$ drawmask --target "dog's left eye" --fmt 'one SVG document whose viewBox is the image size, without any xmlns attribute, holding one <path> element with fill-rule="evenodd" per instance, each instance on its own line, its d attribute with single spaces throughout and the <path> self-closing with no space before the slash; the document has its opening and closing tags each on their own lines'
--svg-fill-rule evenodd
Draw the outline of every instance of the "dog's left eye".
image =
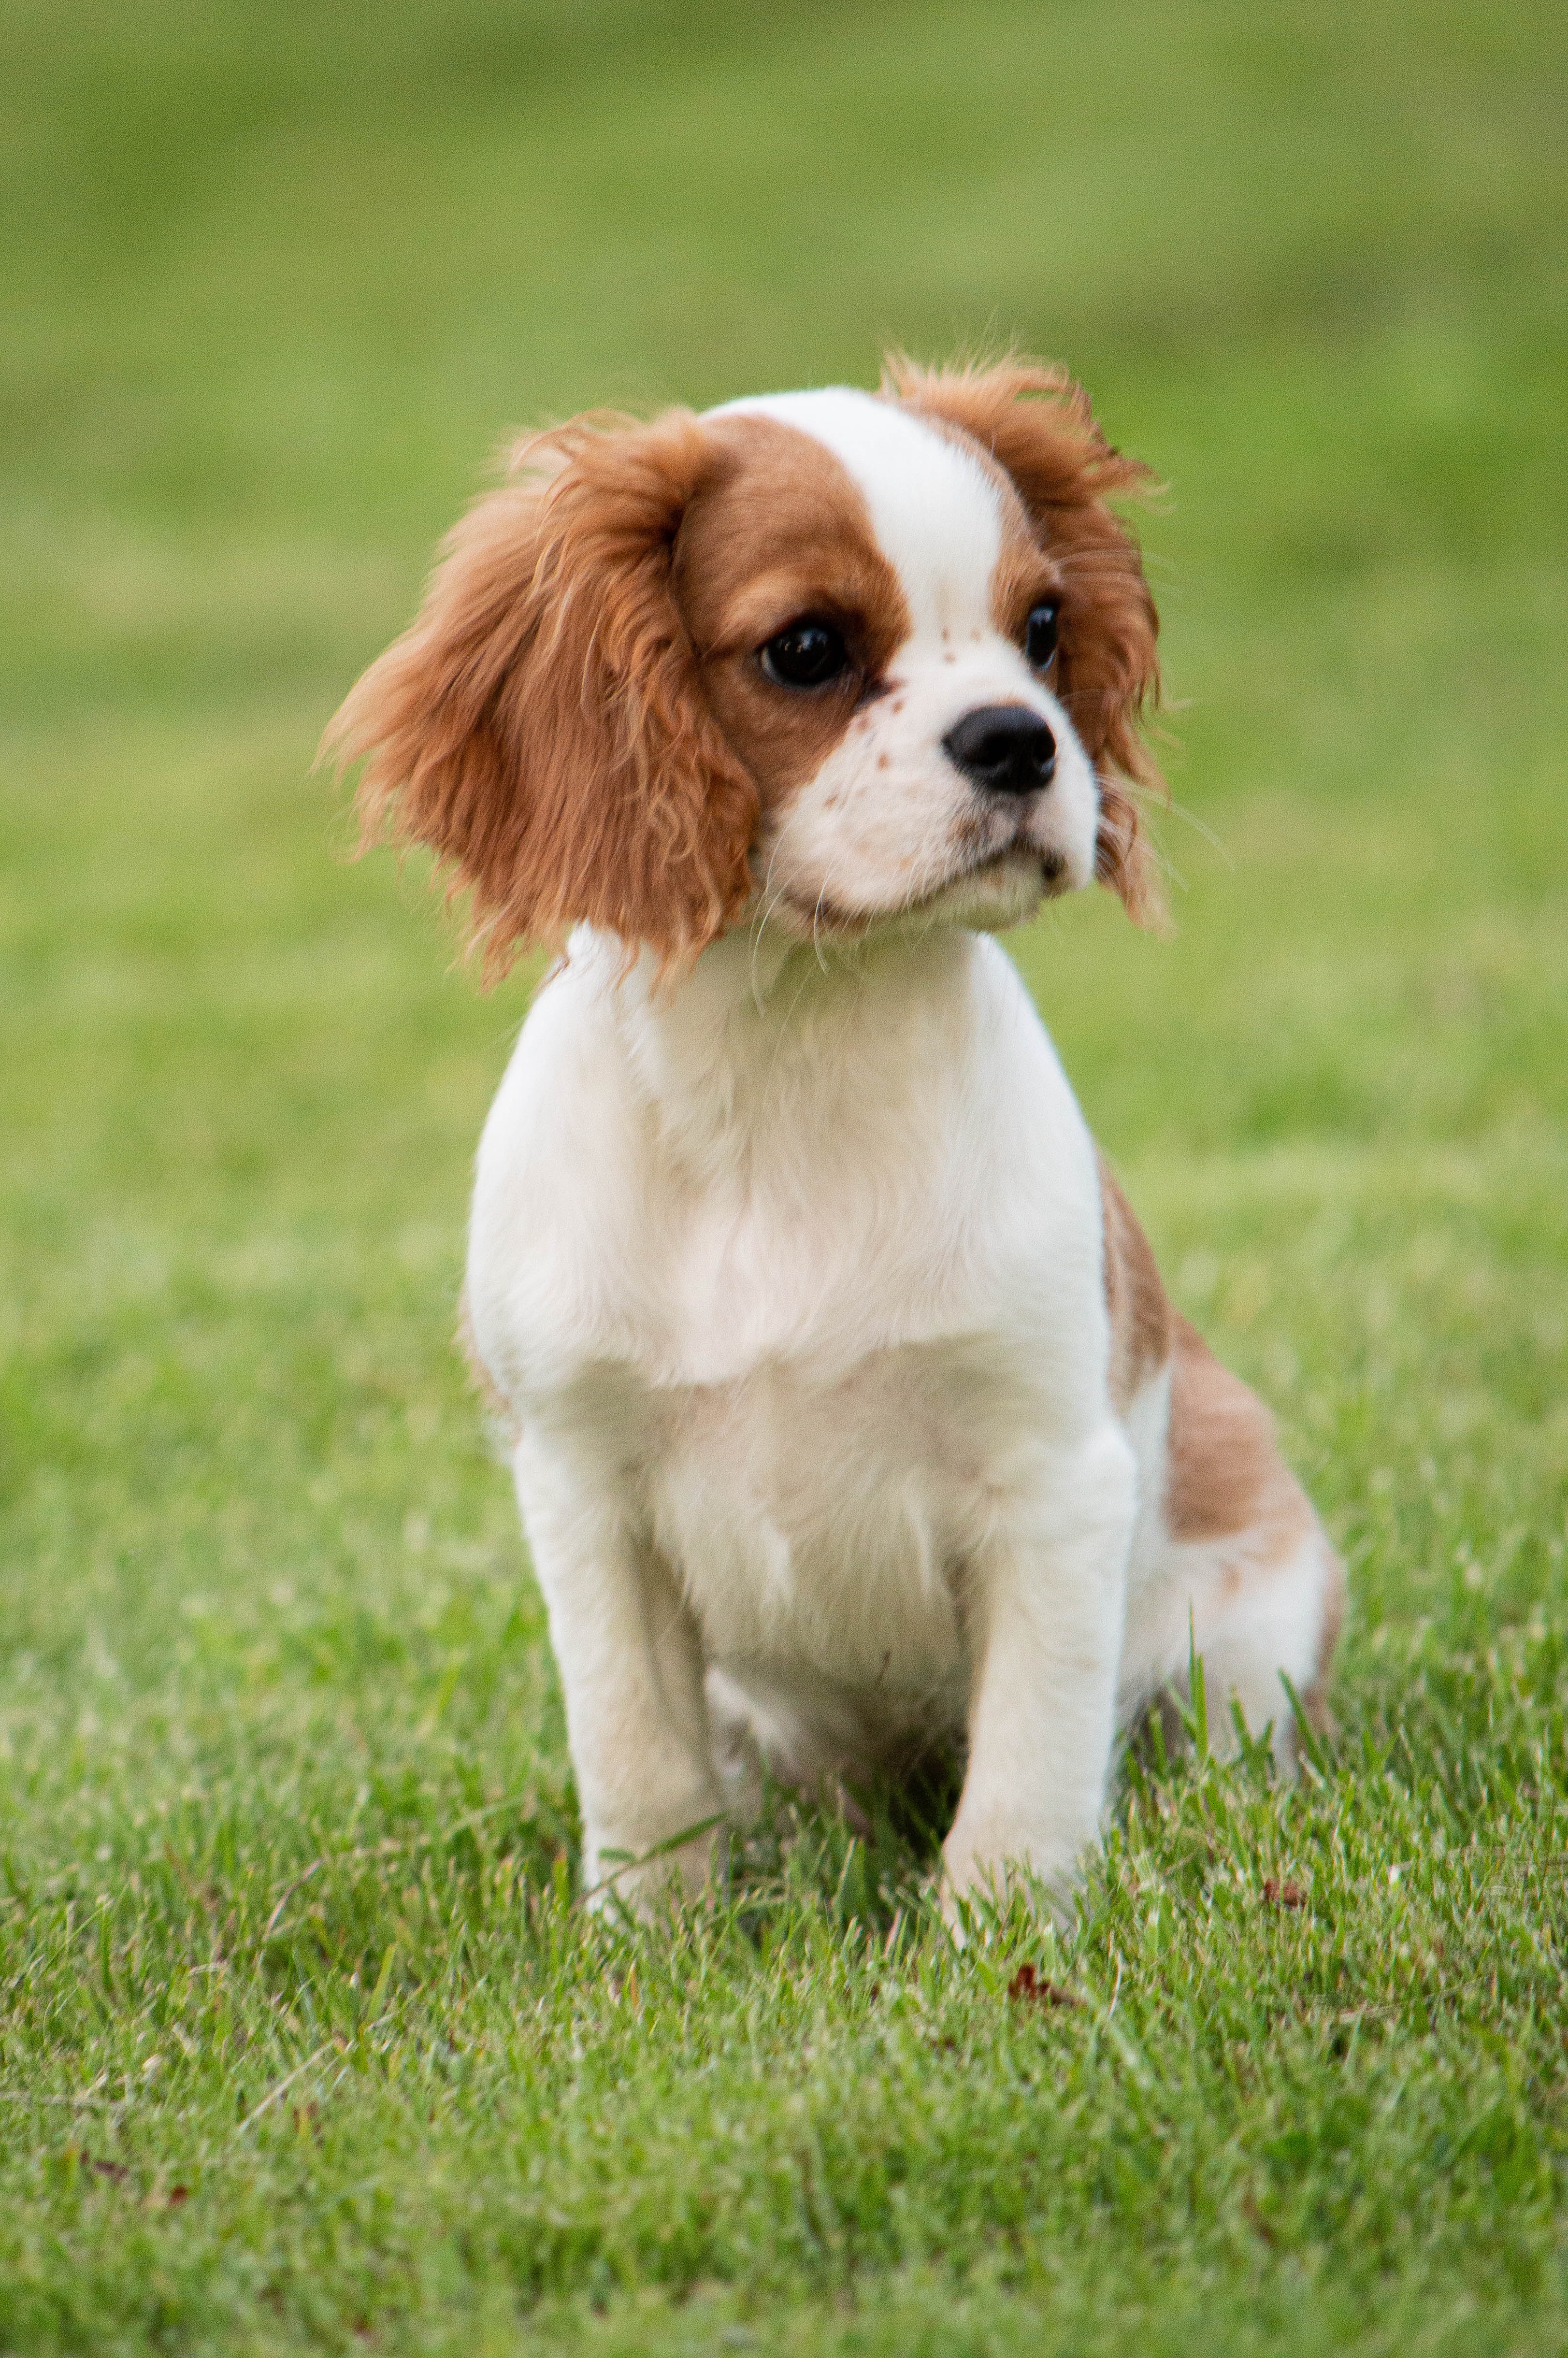
<svg viewBox="0 0 1568 2358">
<path fill-rule="evenodd" d="M 825 685 L 847 670 L 850 659 L 841 633 L 830 623 L 815 617 L 805 617 L 790 624 L 763 645 L 761 651 L 762 666 L 766 676 L 777 684 L 795 689 L 806 689 Z"/>
<path fill-rule="evenodd" d="M 1026 658 L 1033 668 L 1043 671 L 1049 667 L 1057 652 L 1058 637 L 1059 604 L 1054 600 L 1046 600 L 1033 609 L 1027 619 L 1024 644 Z"/>
</svg>

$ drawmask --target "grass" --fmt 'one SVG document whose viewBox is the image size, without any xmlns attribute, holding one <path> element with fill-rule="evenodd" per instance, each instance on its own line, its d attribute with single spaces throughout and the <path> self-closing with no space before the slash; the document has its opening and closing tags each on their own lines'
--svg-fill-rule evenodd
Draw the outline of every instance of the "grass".
<svg viewBox="0 0 1568 2358">
<path fill-rule="evenodd" d="M 1568 2334 L 1565 1668 L 1568 1664 L 1568 881 L 1563 851 L 1564 27 L 1545 6 L 1281 5 L 534 5 L 46 8 L 12 0 L 0 109 L 6 533 L 0 544 L 0 2347 L 19 2352 L 928 2353 L 1557 2352 Z M 504 428 L 550 412 L 871 374 L 884 340 L 929 352 L 1012 331 L 1081 370 L 1112 428 L 1173 485 L 1145 525 L 1167 624 L 1179 937 L 1136 939 L 1106 903 L 1061 910 L 1014 946 L 1185 1309 L 1270 1399 L 1352 1568 L 1336 1746 L 1292 1792 L 1197 1759 L 1141 1770 L 1070 1938 L 1009 1918 L 954 1952 L 921 1905 L 919 1842 L 780 1810 L 709 1916 L 654 1938 L 596 1930 L 568 1905 L 576 1825 L 556 1684 L 508 1495 L 449 1351 L 469 1157 L 526 993 L 475 994 L 416 876 L 341 861 L 341 824 L 308 765 L 336 698 L 410 611 L 424 562 Z M 1077 2002 L 1032 1998 L 1023 1963 Z"/>
</svg>

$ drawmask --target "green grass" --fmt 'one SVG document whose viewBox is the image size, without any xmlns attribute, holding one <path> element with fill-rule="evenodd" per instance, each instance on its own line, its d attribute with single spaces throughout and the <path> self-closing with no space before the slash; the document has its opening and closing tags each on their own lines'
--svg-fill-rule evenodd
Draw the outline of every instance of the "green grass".
<svg viewBox="0 0 1568 2358">
<path fill-rule="evenodd" d="M 1557 2352 L 1568 2338 L 1567 1741 L 1568 882 L 1563 810 L 1568 39 L 1546 5 L 13 5 L 0 95 L 0 2349 L 25 2351 L 793 2353 Z M 1061 909 L 1014 946 L 1184 1305 L 1270 1399 L 1352 1570 L 1335 1754 L 1286 1794 L 1253 1767 L 1149 1769 L 1065 1942 L 1011 1919 L 955 1953 L 919 1902 L 919 1845 L 781 1812 L 709 1917 L 657 1938 L 605 1933 L 568 1906 L 576 1826 L 557 1688 L 506 1487 L 449 1351 L 470 1154 L 526 992 L 476 995 L 416 875 L 341 861 L 342 820 L 308 765 L 337 697 L 409 612 L 427 554 L 505 429 L 547 413 L 872 374 L 884 341 L 926 352 L 1012 332 L 1085 374 L 1113 432 L 1170 482 L 1146 529 L 1166 620 L 1178 937 L 1138 939 L 1106 903 Z M 1074 2007 L 1007 1996 L 1023 1961 L 1072 1991 Z"/>
</svg>

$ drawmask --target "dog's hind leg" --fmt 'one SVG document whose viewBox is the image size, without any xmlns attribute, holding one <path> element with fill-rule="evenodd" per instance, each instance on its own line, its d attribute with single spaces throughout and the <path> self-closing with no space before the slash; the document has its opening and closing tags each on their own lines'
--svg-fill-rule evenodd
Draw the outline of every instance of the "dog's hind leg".
<svg viewBox="0 0 1568 2358">
<path fill-rule="evenodd" d="M 1122 1690 L 1125 1719 L 1168 1686 L 1186 1695 L 1191 1655 L 1202 1658 L 1209 1741 L 1222 1755 L 1237 1750 L 1236 1709 L 1254 1737 L 1268 1730 L 1276 1759 L 1288 1772 L 1295 1762 L 1295 1732 L 1286 1681 L 1312 1722 L 1325 1719 L 1326 1677 L 1345 1609 L 1345 1574 L 1307 1498 L 1279 1454 L 1270 1412 L 1249 1390 L 1217 1362 L 1185 1320 L 1175 1320 L 1162 1494 L 1146 1504 L 1155 1524 L 1130 1603 Z"/>
</svg>

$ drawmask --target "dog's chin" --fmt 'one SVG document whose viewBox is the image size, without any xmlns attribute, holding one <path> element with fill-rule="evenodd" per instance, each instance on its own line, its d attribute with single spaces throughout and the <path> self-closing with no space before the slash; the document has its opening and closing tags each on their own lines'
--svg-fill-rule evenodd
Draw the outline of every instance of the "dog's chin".
<svg viewBox="0 0 1568 2358">
<path fill-rule="evenodd" d="M 824 892 L 814 903 L 795 890 L 775 895 L 769 907 L 769 919 L 797 938 L 847 945 L 893 933 L 918 933 L 938 925 L 979 931 L 1001 931 L 1028 921 L 1045 900 L 1073 890 L 1076 882 L 1065 856 L 1054 850 L 1015 845 L 991 860 L 961 871 L 929 892 L 906 902 L 865 911 L 847 909 Z"/>
<path fill-rule="evenodd" d="M 1073 888 L 1066 860 L 1057 852 L 1016 846 L 996 859 L 957 878 L 927 898 L 913 905 L 907 914 L 915 923 L 935 922 L 979 931 L 1000 931 L 1023 923 L 1034 915 L 1044 901 Z"/>
</svg>

